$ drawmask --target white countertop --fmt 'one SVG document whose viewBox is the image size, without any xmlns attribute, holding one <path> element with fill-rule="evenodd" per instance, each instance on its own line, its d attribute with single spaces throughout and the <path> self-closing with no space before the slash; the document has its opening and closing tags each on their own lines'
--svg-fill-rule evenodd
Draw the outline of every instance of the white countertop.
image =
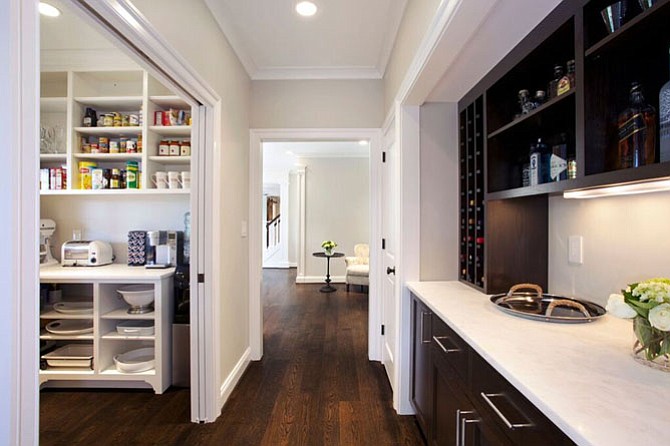
<svg viewBox="0 0 670 446">
<path fill-rule="evenodd" d="M 670 444 L 667 425 L 670 418 L 670 374 L 637 363 L 630 355 L 635 340 L 631 322 L 607 315 L 593 323 L 577 324 L 558 324 L 529 320 L 506 314 L 494 307 L 487 296 L 459 282 L 410 282 L 407 287 L 441 318 L 577 444 L 610 446 L 621 445 Z"/>
<path fill-rule="evenodd" d="M 112 264 L 103 266 L 87 267 L 64 267 L 59 264 L 56 265 L 40 267 L 40 280 L 50 281 L 73 280 L 88 280 L 93 281 L 108 280 L 112 281 L 123 280 L 135 281 L 144 280 L 158 280 L 172 276 L 175 272 L 175 268 L 156 269 L 147 269 L 142 266 L 129 266 L 125 264 Z"/>
</svg>

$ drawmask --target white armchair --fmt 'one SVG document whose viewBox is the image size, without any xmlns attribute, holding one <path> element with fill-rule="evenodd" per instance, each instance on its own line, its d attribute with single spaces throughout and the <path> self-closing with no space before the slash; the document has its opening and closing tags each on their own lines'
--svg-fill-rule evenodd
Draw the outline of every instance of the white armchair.
<svg viewBox="0 0 670 446">
<path fill-rule="evenodd" d="M 345 284 L 346 282 L 346 290 L 349 291 L 349 285 L 358 285 L 362 287 L 369 285 L 369 246 L 366 244 L 356 244 L 354 247 L 354 256 L 349 256 L 345 257 L 346 269 Z"/>
</svg>

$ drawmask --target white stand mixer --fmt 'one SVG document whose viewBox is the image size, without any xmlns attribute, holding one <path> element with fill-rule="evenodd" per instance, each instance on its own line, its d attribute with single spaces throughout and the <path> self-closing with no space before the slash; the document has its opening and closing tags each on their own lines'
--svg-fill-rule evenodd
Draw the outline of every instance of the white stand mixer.
<svg viewBox="0 0 670 446">
<path fill-rule="evenodd" d="M 58 264 L 58 261 L 52 256 L 51 245 L 51 237 L 54 233 L 56 228 L 56 223 L 51 219 L 40 219 L 40 266 L 45 266 Z"/>
</svg>

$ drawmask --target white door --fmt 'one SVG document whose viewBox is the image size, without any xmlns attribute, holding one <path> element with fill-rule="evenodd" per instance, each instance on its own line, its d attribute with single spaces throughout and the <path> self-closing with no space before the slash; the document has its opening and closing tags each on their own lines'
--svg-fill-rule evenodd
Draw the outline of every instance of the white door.
<svg viewBox="0 0 670 446">
<path fill-rule="evenodd" d="M 381 173 L 382 181 L 381 203 L 382 211 L 382 254 L 381 258 L 382 276 L 381 292 L 382 300 L 381 304 L 382 342 L 382 361 L 392 386 L 395 387 L 395 372 L 396 350 L 395 342 L 396 336 L 396 307 L 395 303 L 396 283 L 395 271 L 397 250 L 397 179 L 397 144 L 394 137 L 395 133 L 393 124 L 386 132 L 384 136 Z"/>
</svg>

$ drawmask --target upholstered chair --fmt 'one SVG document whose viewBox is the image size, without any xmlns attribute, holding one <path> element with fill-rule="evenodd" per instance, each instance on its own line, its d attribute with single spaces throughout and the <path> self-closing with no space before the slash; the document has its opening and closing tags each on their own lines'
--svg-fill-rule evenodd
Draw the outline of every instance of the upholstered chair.
<svg viewBox="0 0 670 446">
<path fill-rule="evenodd" d="M 356 244 L 354 247 L 354 256 L 349 256 L 345 257 L 346 269 L 346 274 L 345 278 L 346 286 L 346 290 L 349 291 L 349 285 L 358 285 L 362 287 L 367 287 L 369 284 L 369 248 L 368 244 Z"/>
</svg>

